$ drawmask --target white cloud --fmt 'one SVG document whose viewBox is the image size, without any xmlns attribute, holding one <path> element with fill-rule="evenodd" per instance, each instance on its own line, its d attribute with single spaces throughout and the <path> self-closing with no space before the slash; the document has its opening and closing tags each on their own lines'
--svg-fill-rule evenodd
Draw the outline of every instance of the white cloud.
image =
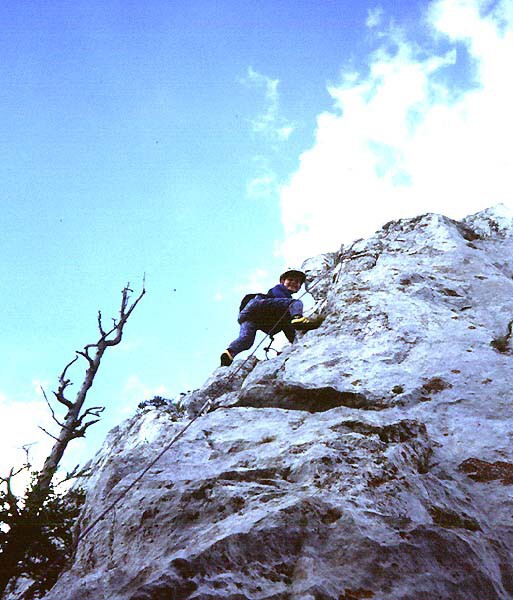
<svg viewBox="0 0 513 600">
<path fill-rule="evenodd" d="M 241 80 L 246 86 L 264 91 L 265 99 L 265 106 L 263 110 L 251 123 L 251 127 L 254 134 L 264 139 L 269 144 L 268 151 L 277 152 L 293 133 L 295 126 L 281 115 L 279 91 L 278 93 L 279 80 L 270 78 L 249 67 L 246 79 Z M 277 195 L 278 189 L 278 176 L 271 167 L 268 158 L 260 155 L 253 158 L 256 174 L 246 185 L 246 196 L 251 199 L 261 200 L 270 198 Z"/>
<path fill-rule="evenodd" d="M 248 275 L 248 278 L 236 287 L 236 292 L 244 294 L 249 293 L 265 292 L 274 285 L 273 281 L 278 280 L 279 274 L 274 277 L 265 269 L 258 268 Z"/>
<path fill-rule="evenodd" d="M 283 142 L 289 139 L 294 130 L 294 124 L 285 119 L 280 113 L 280 99 L 278 89 L 279 83 L 279 79 L 273 79 L 256 71 L 249 66 L 247 77 L 241 81 L 249 87 L 260 89 L 264 89 L 265 99 L 265 105 L 264 109 L 251 123 L 253 132 L 264 136 L 269 140 L 273 142 Z"/>
<path fill-rule="evenodd" d="M 299 167 L 280 191 L 282 217 L 285 235 L 282 252 L 287 262 L 297 262 L 316 253 L 337 249 L 341 243 L 371 234 L 388 220 L 434 211 L 458 218 L 499 202 L 513 205 L 512 179 L 513 155 L 509 148 L 513 133 L 512 109 L 513 91 L 509 74 L 513 60 L 513 3 L 509 0 L 498 2 L 493 11 L 485 16 L 479 11 L 486 5 L 481 0 L 438 0 L 430 5 L 426 20 L 432 34 L 431 48 L 421 48 L 398 29 L 385 32 L 383 46 L 369 57 L 369 74 L 343 73 L 339 84 L 328 88 L 334 102 L 334 110 L 319 115 L 314 146 L 302 154 Z M 466 50 L 474 68 L 474 79 L 463 92 L 455 87 L 452 77 L 459 74 L 461 53 Z M 440 40 L 445 41 L 444 52 L 431 50 Z"/>
<path fill-rule="evenodd" d="M 246 185 L 246 196 L 251 199 L 256 200 L 266 200 L 277 196 L 279 189 L 279 185 L 278 176 L 271 167 L 269 158 L 262 155 L 258 155 L 253 158 L 253 163 L 255 175 Z"/>
<path fill-rule="evenodd" d="M 256 199 L 264 199 L 269 198 L 276 193 L 277 187 L 277 175 L 269 170 L 268 172 L 264 172 L 257 176 L 247 183 L 246 188 L 246 194 L 249 198 Z"/>
<path fill-rule="evenodd" d="M 381 25 L 383 14 L 383 10 L 381 7 L 377 7 L 373 9 L 368 9 L 368 16 L 366 22 L 366 26 L 369 28 L 373 28 L 377 27 Z"/>
</svg>

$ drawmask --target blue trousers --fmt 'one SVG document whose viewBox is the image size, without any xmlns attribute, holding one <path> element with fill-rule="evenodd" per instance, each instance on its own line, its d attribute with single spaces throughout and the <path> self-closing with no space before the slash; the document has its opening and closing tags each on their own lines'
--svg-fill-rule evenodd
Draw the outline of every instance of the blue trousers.
<svg viewBox="0 0 513 600">
<path fill-rule="evenodd" d="M 238 338 L 230 343 L 228 350 L 233 357 L 239 353 L 250 348 L 254 343 L 257 331 L 260 330 L 267 332 L 280 320 L 280 317 L 286 315 L 287 309 L 290 316 L 303 315 L 303 303 L 299 300 L 295 300 L 287 298 L 263 298 L 258 296 L 251 300 L 239 314 L 238 321 L 241 327 Z M 262 321 L 265 321 L 266 313 L 271 314 L 277 314 L 276 322 L 271 323 L 271 328 L 263 328 Z"/>
</svg>

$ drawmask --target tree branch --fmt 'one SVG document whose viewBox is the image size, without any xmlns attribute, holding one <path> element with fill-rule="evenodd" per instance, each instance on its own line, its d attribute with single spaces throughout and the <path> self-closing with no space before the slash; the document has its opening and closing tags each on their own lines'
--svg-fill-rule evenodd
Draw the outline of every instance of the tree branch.
<svg viewBox="0 0 513 600">
<path fill-rule="evenodd" d="M 69 368 L 78 360 L 78 356 L 74 356 L 76 357 L 66 365 L 59 378 L 59 384 L 58 391 L 53 394 L 59 402 L 64 405 L 69 409 L 73 407 L 73 403 L 67 399 L 64 395 L 65 391 L 72 383 L 70 379 L 66 379 L 66 375 Z"/>
<path fill-rule="evenodd" d="M 73 427 L 77 428 L 81 427 L 85 418 L 88 416 L 100 417 L 101 413 L 105 410 L 105 407 L 97 406 L 99 407 L 91 407 L 85 410 L 83 414 L 77 418 Z"/>
<path fill-rule="evenodd" d="M 106 346 L 110 346 L 117 345 L 121 341 L 123 329 L 124 326 L 129 317 L 146 292 L 144 285 L 140 294 L 130 306 L 128 306 L 130 296 L 133 291 L 128 283 L 126 287 L 122 291 L 122 298 L 118 321 L 109 333 L 109 335 L 116 331 L 116 336 L 112 340 L 107 340 L 107 335 L 103 339 Z"/>
<path fill-rule="evenodd" d="M 18 498 L 13 492 L 11 486 L 11 480 L 15 475 L 12 468 L 10 474 L 7 479 L 2 477 L 2 481 L 6 483 L 6 492 L 5 497 L 10 511 L 14 517 L 18 516 L 19 514 Z M 15 474 L 17 474 L 21 471 L 19 471 Z"/>
<path fill-rule="evenodd" d="M 79 465 L 76 465 L 71 471 L 67 471 L 63 479 L 59 480 L 55 485 L 57 486 L 77 478 L 90 476 L 91 472 L 91 467 L 85 467 L 80 470 Z"/>
<path fill-rule="evenodd" d="M 39 430 L 40 429 L 46 434 L 50 437 L 57 441 L 59 441 L 59 438 L 55 436 L 49 432 L 44 428 L 42 426 L 38 426 Z"/>
<path fill-rule="evenodd" d="M 73 439 L 78 438 L 85 437 L 85 433 L 88 428 L 92 425 L 100 421 L 100 419 L 96 419 L 90 421 L 86 423 L 81 427 L 79 428 L 75 428 L 75 429 L 72 435 Z"/>
<path fill-rule="evenodd" d="M 89 356 L 88 352 L 88 348 L 86 345 L 85 350 L 86 351 L 76 351 L 78 355 L 79 355 L 85 358 L 88 362 L 90 366 L 93 366 L 94 363 L 92 358 Z M 91 347 L 91 345 L 88 346 Z"/>
<path fill-rule="evenodd" d="M 102 320 L 102 315 L 100 309 L 98 312 L 98 326 L 102 337 L 104 337 L 106 334 L 104 330 L 103 331 Z"/>
<path fill-rule="evenodd" d="M 49 401 L 45 391 L 42 386 L 40 386 L 43 396 L 51 412 L 52 418 L 61 428 L 66 426 L 56 418 L 54 410 Z"/>
</svg>

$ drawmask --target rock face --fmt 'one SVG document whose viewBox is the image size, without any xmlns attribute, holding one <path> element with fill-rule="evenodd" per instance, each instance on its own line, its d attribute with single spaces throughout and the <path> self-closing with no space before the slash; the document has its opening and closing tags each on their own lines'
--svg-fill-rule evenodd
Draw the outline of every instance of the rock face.
<svg viewBox="0 0 513 600">
<path fill-rule="evenodd" d="M 434 214 L 387 224 L 370 239 L 305 262 L 311 294 L 321 302 L 325 321 L 319 329 L 303 334 L 279 356 L 268 361 L 238 360 L 229 368 L 219 368 L 203 388 L 183 398 L 181 414 L 162 408 L 146 409 L 111 432 L 96 460 L 79 528 L 84 531 L 117 496 L 125 495 L 79 543 L 73 564 L 47 596 L 47 600 L 116 599 L 251 600 L 275 599 L 310 600 L 504 600 L 513 598 L 513 349 L 509 343 L 513 316 L 513 218 L 500 206 L 456 222 Z M 134 486 L 134 480 L 207 400 L 212 405 Z"/>
</svg>

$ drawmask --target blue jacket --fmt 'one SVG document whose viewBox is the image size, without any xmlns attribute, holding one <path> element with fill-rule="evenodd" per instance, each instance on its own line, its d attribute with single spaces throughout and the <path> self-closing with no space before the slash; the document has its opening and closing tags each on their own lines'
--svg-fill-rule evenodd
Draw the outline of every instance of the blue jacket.
<svg viewBox="0 0 513 600">
<path fill-rule="evenodd" d="M 268 296 L 276 298 L 287 298 L 292 299 L 292 294 L 284 285 L 280 283 L 275 286 L 268 291 Z"/>
<path fill-rule="evenodd" d="M 276 333 L 281 330 L 285 335 L 287 337 L 288 341 L 292 343 L 296 337 L 296 333 L 290 322 L 290 315 L 286 314 L 288 316 L 283 318 L 283 313 L 281 312 L 282 319 L 280 321 L 278 328 L 270 331 L 270 333 Z M 280 283 L 275 286 L 268 291 L 268 296 L 276 298 L 285 298 L 292 299 L 292 294 L 284 285 Z"/>
<path fill-rule="evenodd" d="M 295 331 L 291 324 L 291 316 L 288 311 L 284 312 L 284 307 L 282 302 L 277 306 L 269 303 L 269 300 L 276 299 L 285 300 L 292 300 L 292 294 L 283 284 L 278 284 L 270 289 L 267 294 L 249 294 L 242 299 L 238 321 L 242 324 L 241 318 L 253 321 L 259 329 L 271 335 L 282 331 L 290 342 L 293 342 L 296 336 Z M 260 297 L 263 302 L 256 305 L 248 305 L 249 301 L 255 297 Z"/>
</svg>

